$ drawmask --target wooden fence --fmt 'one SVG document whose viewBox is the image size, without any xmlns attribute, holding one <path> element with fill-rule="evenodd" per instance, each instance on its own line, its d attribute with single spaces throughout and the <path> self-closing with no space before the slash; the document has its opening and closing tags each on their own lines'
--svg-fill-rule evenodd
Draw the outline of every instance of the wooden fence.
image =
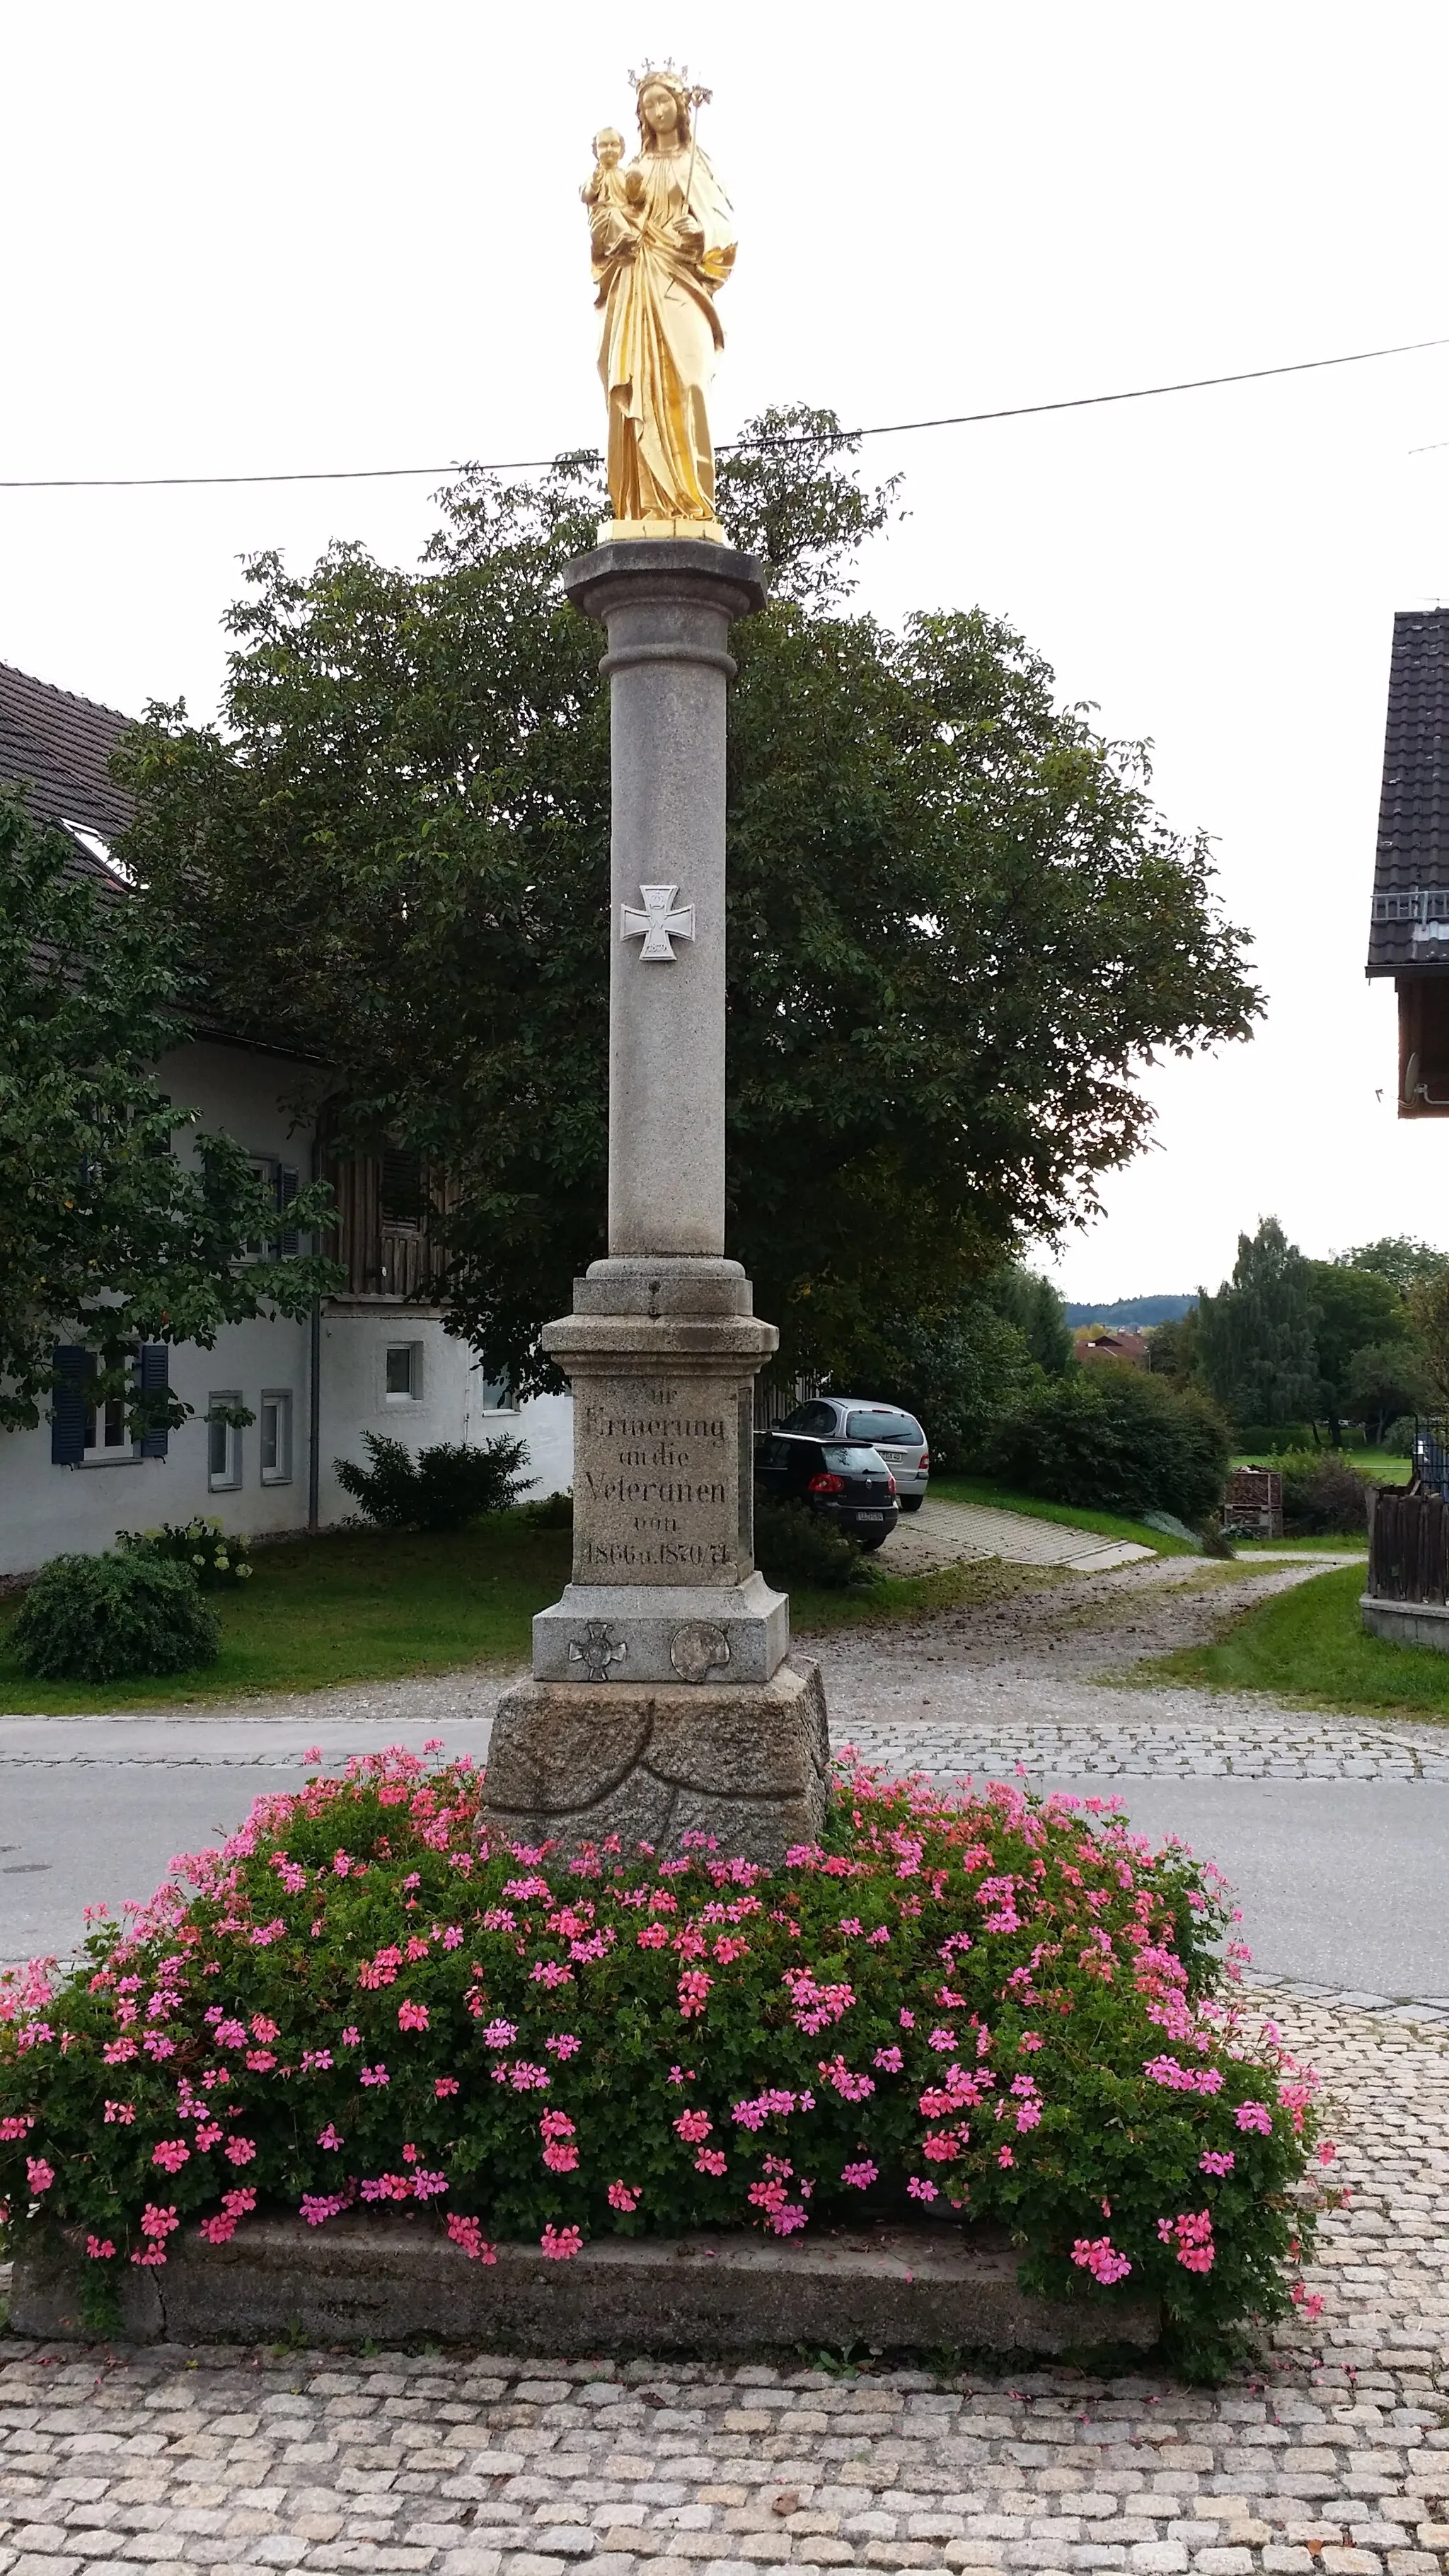
<svg viewBox="0 0 1449 2576">
<path fill-rule="evenodd" d="M 1449 1507 L 1437 1492 L 1381 1490 L 1374 1503 L 1371 1523 L 1368 1592 L 1371 1597 L 1394 1601 L 1449 1603 Z"/>
</svg>

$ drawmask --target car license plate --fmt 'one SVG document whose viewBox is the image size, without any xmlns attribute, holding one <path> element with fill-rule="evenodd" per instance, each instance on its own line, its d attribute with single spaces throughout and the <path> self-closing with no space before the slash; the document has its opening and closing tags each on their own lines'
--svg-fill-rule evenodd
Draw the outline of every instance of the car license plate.
<svg viewBox="0 0 1449 2576">
<path fill-rule="evenodd" d="M 859 1521 L 875 1524 L 883 1520 L 884 1516 L 883 1512 L 867 1511 L 859 1511 L 856 1516 Z"/>
</svg>

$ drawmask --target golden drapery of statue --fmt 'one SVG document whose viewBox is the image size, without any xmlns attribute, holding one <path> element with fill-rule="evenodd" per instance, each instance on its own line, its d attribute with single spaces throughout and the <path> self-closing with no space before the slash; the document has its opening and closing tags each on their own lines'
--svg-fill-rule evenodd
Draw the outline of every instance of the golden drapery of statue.
<svg viewBox="0 0 1449 2576">
<path fill-rule="evenodd" d="M 582 194 L 589 215 L 592 258 L 601 321 L 599 365 L 608 403 L 607 470 L 616 534 L 723 539 L 714 504 L 714 461 L 706 400 L 723 334 L 715 307 L 715 291 L 728 276 L 736 258 L 732 209 L 692 128 L 703 93 L 671 65 L 634 76 L 641 148 L 626 170 L 618 131 L 606 127 L 594 139 L 596 167 Z"/>
</svg>

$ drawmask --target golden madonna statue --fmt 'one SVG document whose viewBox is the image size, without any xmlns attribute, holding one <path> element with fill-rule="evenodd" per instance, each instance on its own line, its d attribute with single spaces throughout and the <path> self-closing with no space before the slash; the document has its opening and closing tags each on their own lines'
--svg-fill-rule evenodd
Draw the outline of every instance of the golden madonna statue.
<svg viewBox="0 0 1449 2576">
<path fill-rule="evenodd" d="M 715 308 L 715 291 L 730 273 L 735 256 L 732 210 L 693 129 L 694 116 L 709 93 L 692 87 L 672 65 L 635 75 L 640 151 L 625 170 L 621 135 L 607 127 L 594 138 L 596 168 L 581 194 L 588 211 L 597 305 L 602 315 L 599 364 L 609 406 L 607 469 L 616 535 L 723 539 L 714 506 L 714 463 L 706 399 L 723 333 Z"/>
</svg>

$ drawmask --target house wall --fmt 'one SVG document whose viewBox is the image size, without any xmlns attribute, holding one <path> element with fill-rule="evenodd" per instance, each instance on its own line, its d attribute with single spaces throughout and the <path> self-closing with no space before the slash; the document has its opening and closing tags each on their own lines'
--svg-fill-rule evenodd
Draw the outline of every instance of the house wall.
<svg viewBox="0 0 1449 2576">
<path fill-rule="evenodd" d="M 113 1458 L 71 1467 L 52 1464 L 49 1422 L 32 1432 L 0 1433 L 0 1574 L 28 1573 L 59 1552 L 91 1552 L 113 1546 L 117 1532 L 206 1514 L 231 1532 L 258 1538 L 307 1528 L 311 1321 L 276 1318 L 225 1328 L 210 1351 L 183 1344 L 170 1352 L 170 1384 L 195 1412 L 170 1438 L 165 1459 Z M 572 1482 L 572 1404 L 566 1396 L 545 1396 L 504 1412 L 487 1406 L 483 1379 L 466 1344 L 446 1335 L 438 1313 L 377 1298 L 336 1301 L 323 1308 L 319 1339 L 319 1521 L 324 1528 L 354 1509 L 332 1472 L 335 1458 L 364 1459 L 363 1430 L 400 1436 L 414 1449 L 441 1441 L 483 1443 L 505 1431 L 527 1440 L 534 1496 L 561 1490 Z M 310 1173 L 311 1133 L 293 1126 L 285 1096 L 306 1070 L 278 1057 L 208 1043 L 178 1050 L 158 1068 L 162 1086 L 177 1105 L 199 1107 L 205 1125 L 226 1128 L 250 1149 Z M 263 1390 L 290 1392 L 292 1401 L 291 1477 L 286 1483 L 261 1483 L 259 1419 L 239 1432 L 239 1484 L 215 1491 L 209 1482 L 206 1414 L 213 1394 L 235 1396 L 257 1416 Z M 386 1350 L 406 1342 L 419 1347 L 416 1397 L 387 1397 Z M 183 1135 L 177 1151 L 194 1150 Z"/>
</svg>

